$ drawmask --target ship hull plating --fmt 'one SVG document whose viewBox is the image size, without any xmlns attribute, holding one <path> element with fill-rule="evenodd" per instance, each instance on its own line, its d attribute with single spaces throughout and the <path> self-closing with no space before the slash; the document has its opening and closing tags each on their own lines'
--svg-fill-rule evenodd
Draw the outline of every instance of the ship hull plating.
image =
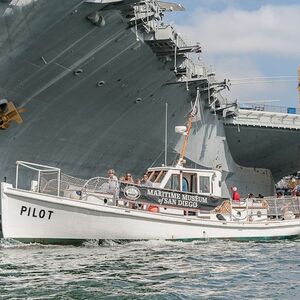
<svg viewBox="0 0 300 300">
<path fill-rule="evenodd" d="M 289 129 L 272 128 L 245 126 L 226 125 L 225 127 L 226 137 L 230 151 L 235 161 L 240 165 L 248 167 L 253 167 L 270 169 L 275 180 L 278 181 L 284 176 L 298 171 L 300 166 L 300 151 L 299 130 Z"/>
<path fill-rule="evenodd" d="M 169 84 L 176 82 L 177 78 L 172 70 L 175 66 L 172 57 L 166 58 L 158 57 L 143 40 L 134 27 L 130 26 L 118 10 L 105 10 L 101 11 L 105 21 L 105 26 L 96 26 L 87 20 L 87 16 L 93 11 L 101 9 L 103 5 L 80 3 L 83 1 L 49 1 L 39 0 L 23 6 L 11 6 L 7 3 L 0 3 L 0 97 L 12 100 L 16 105 L 26 107 L 26 112 L 22 114 L 24 121 L 22 125 L 12 124 L 9 129 L 0 132 L 0 178 L 6 177 L 10 182 L 14 179 L 15 160 L 31 161 L 59 167 L 68 173 L 85 178 L 105 174 L 108 167 L 115 167 L 119 175 L 128 170 L 139 176 L 148 166 L 164 162 L 164 145 L 165 103 L 168 103 L 168 163 L 172 163 L 178 154 L 182 140 L 174 132 L 174 125 L 184 125 L 190 106 L 190 102 L 194 100 L 196 86 L 191 84 L 188 91 L 185 84 Z M 232 158 L 231 149 L 228 145 L 222 120 L 207 107 L 207 92 L 201 92 L 202 119 L 193 126 L 190 143 L 187 153 L 188 164 L 194 167 L 218 168 L 223 171 L 224 182 L 222 188 L 223 195 L 228 197 L 230 185 L 238 185 L 242 195 L 246 196 L 249 192 L 269 195 L 273 193 L 274 185 L 272 174 L 269 170 L 256 168 L 250 152 L 247 166 L 241 166 Z M 253 146 L 253 154 L 257 150 Z"/>
<path fill-rule="evenodd" d="M 87 22 L 85 17 L 90 11 L 89 6 L 84 6 L 81 12 L 79 7 L 75 15 L 81 15 L 80 19 L 68 21 L 73 24 L 64 29 L 67 20 L 73 18 L 72 14 L 44 32 L 39 38 L 31 40 L 11 62 L 9 53 L 1 63 L 1 79 L 2 96 L 14 100 L 17 105 L 24 105 L 27 111 L 23 116 L 24 122 L 22 126 L 12 125 L 10 129 L 1 132 L 1 176 L 13 177 L 13 160 L 26 159 L 60 166 L 73 174 L 86 177 L 105 173 L 107 167 L 115 167 L 120 173 L 130 169 L 140 173 L 155 161 L 163 162 L 165 109 L 165 103 L 168 103 L 169 146 L 171 153 L 175 142 L 174 126 L 183 121 L 189 109 L 191 100 L 184 86 L 165 84 L 169 81 L 175 81 L 175 77 L 169 70 L 170 66 L 159 61 L 153 52 L 141 41 L 137 41 L 135 34 L 117 12 L 106 12 L 107 25 L 103 28 L 96 27 Z M 20 72 L 13 72 L 13 68 L 18 68 Z M 59 37 L 64 43 L 57 41 L 59 31 Z"/>
</svg>

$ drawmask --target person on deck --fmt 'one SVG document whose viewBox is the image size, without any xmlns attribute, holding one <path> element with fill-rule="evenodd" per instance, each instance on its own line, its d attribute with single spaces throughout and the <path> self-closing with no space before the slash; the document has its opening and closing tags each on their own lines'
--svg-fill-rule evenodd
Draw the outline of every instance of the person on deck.
<svg viewBox="0 0 300 300">
<path fill-rule="evenodd" d="M 237 187 L 231 187 L 232 193 L 233 193 L 232 196 L 233 201 L 240 202 L 240 194 L 238 192 Z"/>
<path fill-rule="evenodd" d="M 113 169 L 109 169 L 107 173 L 108 177 L 108 192 L 113 193 L 115 193 L 118 188 L 118 179 L 116 175 L 115 174 L 115 170 Z"/>
<path fill-rule="evenodd" d="M 251 206 L 251 204 L 252 206 L 255 200 L 254 194 L 253 193 L 249 193 L 247 199 L 246 200 L 247 204 Z"/>
<path fill-rule="evenodd" d="M 131 174 L 130 173 L 126 173 L 125 177 L 124 178 L 123 182 L 130 183 L 134 183 L 134 180 Z"/>
<path fill-rule="evenodd" d="M 300 194 L 300 185 L 297 185 L 292 189 L 291 194 L 293 196 L 299 196 Z"/>
<path fill-rule="evenodd" d="M 115 174 L 115 170 L 113 169 L 109 169 L 107 173 L 108 177 L 108 193 L 114 194 L 113 195 L 113 201 L 115 205 L 118 205 L 118 201 L 119 185 L 117 176 Z"/>
<path fill-rule="evenodd" d="M 141 181 L 141 185 L 147 187 L 153 187 L 153 183 L 149 180 L 149 178 L 147 174 L 145 174 L 144 173 L 143 178 Z"/>
</svg>

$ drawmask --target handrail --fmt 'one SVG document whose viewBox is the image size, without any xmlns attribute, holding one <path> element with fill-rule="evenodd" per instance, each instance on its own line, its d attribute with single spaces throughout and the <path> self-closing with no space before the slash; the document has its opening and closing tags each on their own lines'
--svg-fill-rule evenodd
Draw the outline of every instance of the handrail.
<svg viewBox="0 0 300 300">
<path fill-rule="evenodd" d="M 279 113 L 290 114 L 295 115 L 300 114 L 300 112 L 299 108 L 293 107 L 282 106 L 265 104 L 266 103 L 260 102 L 262 103 L 244 103 L 242 102 L 239 104 L 240 108 L 240 109 L 244 109 L 257 111 L 274 112 Z"/>
<path fill-rule="evenodd" d="M 23 161 L 16 161 L 16 165 L 21 165 L 37 171 L 40 170 L 46 171 L 47 170 L 30 167 L 31 166 L 35 166 L 43 168 L 48 168 L 49 170 L 53 170 L 60 171 L 60 168 L 58 168 L 46 165 L 39 164 Z"/>
<path fill-rule="evenodd" d="M 300 115 L 294 114 L 283 113 L 275 112 L 262 111 L 243 109 L 238 109 L 236 115 L 233 117 L 227 118 L 224 120 L 225 124 L 244 125 L 249 126 L 270 127 L 294 129 L 300 129 Z"/>
<path fill-rule="evenodd" d="M 37 189 L 39 192 L 40 186 L 41 176 L 41 172 L 46 173 L 57 172 L 57 183 L 58 181 L 57 193 L 58 197 L 60 193 L 60 185 L 61 173 L 61 169 L 59 168 L 54 167 L 46 165 L 39 164 L 23 161 L 16 161 L 16 181 L 15 185 L 17 189 L 18 188 L 19 182 L 19 167 L 22 166 L 28 169 L 38 172 L 38 176 Z"/>
</svg>

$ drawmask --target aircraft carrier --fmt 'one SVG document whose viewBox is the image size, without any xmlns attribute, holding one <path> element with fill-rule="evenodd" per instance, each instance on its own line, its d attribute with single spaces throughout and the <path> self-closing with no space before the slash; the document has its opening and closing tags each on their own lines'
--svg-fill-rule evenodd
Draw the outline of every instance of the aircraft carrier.
<svg viewBox="0 0 300 300">
<path fill-rule="evenodd" d="M 167 117 L 168 131 L 168 164 L 173 163 L 180 151 L 183 138 L 175 134 L 174 127 L 185 123 L 193 101 L 199 98 L 199 116 L 193 126 L 187 151 L 187 165 L 194 167 L 216 168 L 223 172 L 222 193 L 228 197 L 232 185 L 237 186 L 243 197 L 249 193 L 269 195 L 274 194 L 274 181 L 300 169 L 300 115 L 240 109 L 238 102 L 222 97 L 222 90 L 228 88 L 228 80 L 218 80 L 213 71 L 203 65 L 196 65 L 193 58 L 201 54 L 201 44 L 188 45 L 172 26 L 164 23 L 164 13 L 185 10 L 181 5 L 152 0 L 138 1 L 95 0 L 91 1 L 67 0 L 22 0 L 1 1 L 0 5 L 0 127 L 0 178 L 10 182 L 14 180 L 16 159 L 60 167 L 65 173 L 85 178 L 106 174 L 107 168 L 114 167 L 120 177 L 127 170 L 139 177 L 148 166 L 164 164 L 165 123 L 166 103 L 168 103 Z"/>
</svg>

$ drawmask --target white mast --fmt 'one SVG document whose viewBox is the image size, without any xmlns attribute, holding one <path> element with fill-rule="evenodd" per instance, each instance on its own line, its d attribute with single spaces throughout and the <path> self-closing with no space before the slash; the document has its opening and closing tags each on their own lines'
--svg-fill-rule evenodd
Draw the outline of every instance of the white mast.
<svg viewBox="0 0 300 300">
<path fill-rule="evenodd" d="M 168 126 L 167 128 L 168 114 L 168 104 L 166 101 L 165 116 L 165 158 L 164 163 L 166 167 L 167 165 L 167 141 L 168 143 L 167 139 L 168 137 L 167 132 Z"/>
<path fill-rule="evenodd" d="M 298 114 L 300 114 L 300 65 L 298 68 Z"/>
</svg>

